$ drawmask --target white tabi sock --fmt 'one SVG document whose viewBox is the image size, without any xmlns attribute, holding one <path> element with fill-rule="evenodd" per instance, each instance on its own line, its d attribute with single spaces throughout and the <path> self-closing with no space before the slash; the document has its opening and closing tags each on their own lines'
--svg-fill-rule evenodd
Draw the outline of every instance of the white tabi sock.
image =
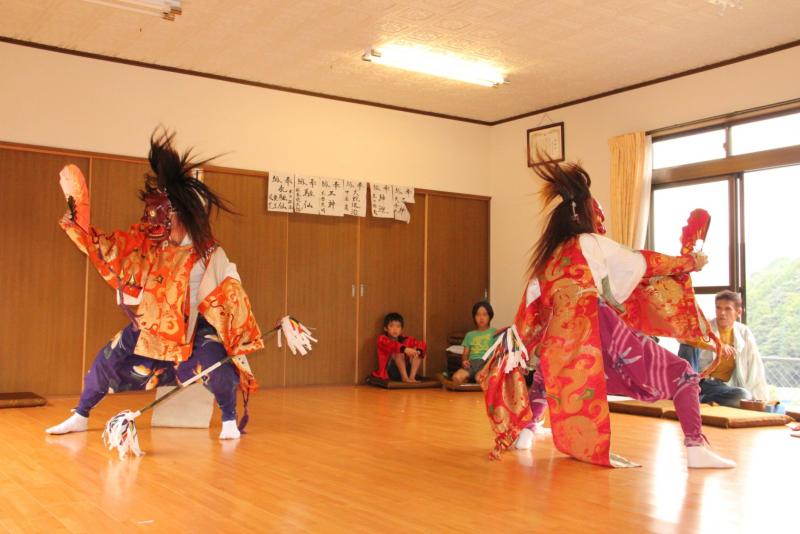
<svg viewBox="0 0 800 534">
<path fill-rule="evenodd" d="M 59 424 L 46 429 L 46 433 L 56 435 L 65 434 L 73 432 L 82 432 L 87 430 L 88 426 L 88 417 L 85 417 L 77 413 L 73 413 L 68 419 Z"/>
<path fill-rule="evenodd" d="M 228 421 L 222 421 L 222 428 L 218 438 L 221 440 L 238 439 L 242 436 L 238 429 L 236 420 L 230 420 Z"/>
<path fill-rule="evenodd" d="M 544 426 L 544 421 L 540 421 L 535 424 L 533 430 L 534 435 L 539 436 L 552 436 L 552 430 Z"/>
<path fill-rule="evenodd" d="M 701 445 L 699 446 L 691 446 L 687 447 L 687 462 L 689 468 L 714 468 L 718 469 L 733 468 L 736 466 L 736 462 L 724 458 L 720 456 L 707 447 Z"/>
<path fill-rule="evenodd" d="M 515 448 L 519 450 L 527 450 L 531 449 L 534 437 L 534 433 L 531 429 L 525 428 L 520 433 L 517 438 L 515 442 Z"/>
</svg>

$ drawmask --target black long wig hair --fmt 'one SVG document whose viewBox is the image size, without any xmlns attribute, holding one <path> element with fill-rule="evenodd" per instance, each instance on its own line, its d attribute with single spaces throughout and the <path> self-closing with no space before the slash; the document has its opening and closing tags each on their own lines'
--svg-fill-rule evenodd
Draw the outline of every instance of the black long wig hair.
<svg viewBox="0 0 800 534">
<path fill-rule="evenodd" d="M 595 232 L 595 216 L 590 189 L 591 179 L 588 173 L 577 163 L 558 163 L 549 158 L 539 155 L 539 161 L 532 169 L 545 183 L 539 194 L 545 207 L 555 200 L 561 199 L 548 216 L 544 232 L 533 249 L 529 265 L 529 276 L 541 275 L 547 262 L 557 247 L 569 239 L 583 233 Z"/>
<path fill-rule="evenodd" d="M 194 248 L 201 257 L 206 257 L 216 244 L 211 228 L 210 220 L 212 214 L 220 210 L 235 214 L 224 199 L 211 190 L 207 185 L 195 176 L 195 171 L 215 158 L 200 160 L 195 159 L 190 148 L 181 155 L 172 144 L 176 133 L 158 127 L 151 136 L 148 158 L 152 173 L 147 173 L 144 189 L 140 190 L 139 197 L 143 200 L 147 195 L 157 191 L 165 191 L 180 222 L 191 237 Z"/>
</svg>

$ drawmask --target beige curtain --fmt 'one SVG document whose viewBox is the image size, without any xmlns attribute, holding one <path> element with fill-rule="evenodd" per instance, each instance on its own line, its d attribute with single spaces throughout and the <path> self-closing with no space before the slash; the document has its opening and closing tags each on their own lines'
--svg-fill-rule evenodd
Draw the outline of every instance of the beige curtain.
<svg viewBox="0 0 800 534">
<path fill-rule="evenodd" d="M 646 237 L 650 203 L 652 166 L 651 161 L 651 139 L 643 131 L 614 137 L 609 140 L 611 155 L 611 237 L 621 243 L 635 249 L 643 248 Z"/>
</svg>

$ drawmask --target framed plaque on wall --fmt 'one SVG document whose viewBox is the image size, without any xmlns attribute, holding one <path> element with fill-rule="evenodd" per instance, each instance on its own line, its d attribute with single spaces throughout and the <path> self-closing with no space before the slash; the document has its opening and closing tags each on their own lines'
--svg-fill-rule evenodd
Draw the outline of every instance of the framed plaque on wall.
<svg viewBox="0 0 800 534">
<path fill-rule="evenodd" d="M 556 123 L 532 128 L 527 130 L 528 166 L 532 167 L 539 164 L 539 154 L 546 156 L 556 162 L 565 161 L 564 130 L 564 122 Z"/>
</svg>

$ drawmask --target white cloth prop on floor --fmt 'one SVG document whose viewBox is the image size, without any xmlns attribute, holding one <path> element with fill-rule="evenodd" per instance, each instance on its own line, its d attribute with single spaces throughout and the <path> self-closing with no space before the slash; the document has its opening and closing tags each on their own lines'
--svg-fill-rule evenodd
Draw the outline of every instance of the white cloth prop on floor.
<svg viewBox="0 0 800 534">
<path fill-rule="evenodd" d="M 174 400 L 162 404 L 154 408 L 150 424 L 151 428 L 163 427 L 172 428 L 194 428 L 209 429 L 211 422 L 215 401 L 215 397 L 206 387 L 196 387 L 182 393 Z M 178 386 L 167 386 L 161 385 L 155 388 L 156 398 L 160 398 Z"/>
</svg>

